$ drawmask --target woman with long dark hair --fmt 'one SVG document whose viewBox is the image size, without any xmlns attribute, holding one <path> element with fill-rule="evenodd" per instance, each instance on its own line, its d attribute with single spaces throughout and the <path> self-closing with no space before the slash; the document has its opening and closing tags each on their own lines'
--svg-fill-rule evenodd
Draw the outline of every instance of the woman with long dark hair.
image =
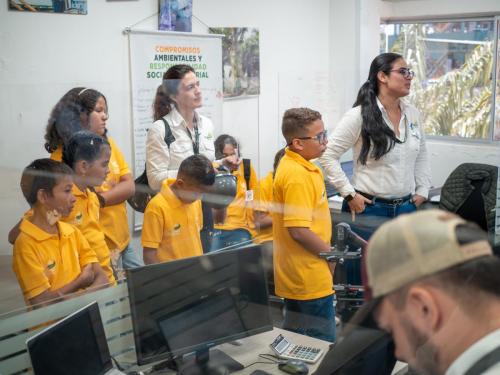
<svg viewBox="0 0 500 375">
<path fill-rule="evenodd" d="M 351 212 L 353 217 L 357 214 L 394 217 L 402 213 L 415 211 L 427 198 L 431 183 L 428 157 L 423 128 L 419 111 L 414 107 L 401 99 L 409 94 L 414 72 L 410 70 L 402 56 L 395 53 L 382 53 L 371 62 L 368 80 L 361 86 L 354 107 L 345 114 L 329 139 L 327 148 L 320 161 L 329 181 L 344 198 L 343 211 Z M 353 152 L 354 170 L 352 181 L 348 180 L 341 168 L 339 160 L 342 154 L 352 148 Z M 371 233 L 359 233 L 367 237 Z"/>
</svg>

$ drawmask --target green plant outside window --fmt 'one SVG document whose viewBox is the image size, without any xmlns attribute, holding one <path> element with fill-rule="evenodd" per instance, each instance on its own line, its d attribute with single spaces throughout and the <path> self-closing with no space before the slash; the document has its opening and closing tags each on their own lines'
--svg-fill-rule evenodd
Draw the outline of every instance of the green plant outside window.
<svg viewBox="0 0 500 375">
<path fill-rule="evenodd" d="M 381 23 L 381 52 L 396 52 L 403 56 L 412 70 L 416 73 L 412 83 L 412 89 L 408 100 L 421 110 L 426 134 L 432 136 L 443 136 L 482 140 L 500 140 L 500 74 L 496 74 L 497 84 L 493 84 L 495 64 L 494 52 L 499 39 L 495 32 L 496 19 L 460 20 L 418 23 Z M 496 108 L 496 115 L 491 114 L 495 109 L 492 105 L 495 86 L 497 91 Z"/>
</svg>

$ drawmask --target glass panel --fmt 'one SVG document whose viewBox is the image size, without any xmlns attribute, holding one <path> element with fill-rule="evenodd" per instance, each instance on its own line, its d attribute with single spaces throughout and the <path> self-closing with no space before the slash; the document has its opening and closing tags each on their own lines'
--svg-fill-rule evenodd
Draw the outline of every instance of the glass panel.
<svg viewBox="0 0 500 375">
<path fill-rule="evenodd" d="M 498 48 L 497 61 L 496 87 L 495 115 L 494 139 L 494 140 L 499 141 L 500 139 L 500 48 Z M 497 22 L 497 37 L 499 43 L 500 41 L 500 18 Z"/>
<path fill-rule="evenodd" d="M 421 110 L 428 135 L 452 136 L 477 139 L 489 139 L 491 118 L 494 22 L 487 20 L 472 21 L 438 22 L 407 24 L 395 24 L 381 25 L 381 38 L 386 46 L 385 51 L 401 53 L 412 70 L 416 71 L 409 100 Z"/>
</svg>

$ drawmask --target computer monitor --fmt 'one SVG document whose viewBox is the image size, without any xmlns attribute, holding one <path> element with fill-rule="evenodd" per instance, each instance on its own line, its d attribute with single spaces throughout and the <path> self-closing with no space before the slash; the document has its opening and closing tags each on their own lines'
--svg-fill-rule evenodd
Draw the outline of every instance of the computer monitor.
<svg viewBox="0 0 500 375">
<path fill-rule="evenodd" d="M 350 181 L 352 180 L 354 164 L 352 160 L 351 161 L 347 161 L 343 162 L 340 163 L 342 169 L 346 175 L 346 176 Z M 326 193 L 328 198 L 338 194 L 338 191 L 329 183 L 327 179 L 325 179 Z"/>
<path fill-rule="evenodd" d="M 33 370 L 36 375 L 100 375 L 107 374 L 113 367 L 99 310 L 98 304 L 95 302 L 71 314 L 27 340 L 27 348 L 31 359 Z"/>
<path fill-rule="evenodd" d="M 394 344 L 392 338 L 388 333 L 377 328 L 374 323 L 369 326 L 353 326 L 347 326 L 348 333 L 343 333 L 337 341 L 325 355 L 322 361 L 313 375 L 390 375 L 392 372 L 396 363 L 396 359 L 394 353 Z"/>
<path fill-rule="evenodd" d="M 207 373 L 230 372 L 242 369 L 242 365 L 228 357 L 220 351 L 212 350 L 208 352 L 209 347 L 273 329 L 269 308 L 266 274 L 260 246 L 250 246 L 244 248 L 219 252 L 127 270 L 127 279 L 137 357 L 139 365 L 164 359 L 173 360 L 178 364 L 181 373 Z M 196 356 L 182 356 L 194 352 Z"/>
</svg>

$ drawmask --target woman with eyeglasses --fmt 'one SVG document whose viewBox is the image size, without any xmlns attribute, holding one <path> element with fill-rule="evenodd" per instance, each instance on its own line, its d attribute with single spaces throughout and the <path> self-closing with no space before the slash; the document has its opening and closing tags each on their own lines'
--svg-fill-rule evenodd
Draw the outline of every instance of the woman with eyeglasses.
<svg viewBox="0 0 500 375">
<path fill-rule="evenodd" d="M 383 53 L 376 57 L 371 63 L 368 79 L 361 87 L 353 107 L 343 117 L 330 136 L 328 146 L 320 161 L 328 180 L 336 189 L 344 199 L 342 211 L 351 212 L 353 222 L 356 215 L 383 217 L 394 217 L 402 213 L 412 212 L 427 199 L 431 183 L 429 163 L 423 128 L 419 111 L 413 106 L 401 100 L 410 93 L 411 82 L 414 75 L 401 55 L 394 53 Z M 348 180 L 341 168 L 339 160 L 342 155 L 352 147 L 354 164 L 352 181 Z M 380 224 L 377 220 L 367 220 L 362 229 L 356 231 L 366 239 L 371 235 L 372 230 L 365 227 Z"/>
</svg>

